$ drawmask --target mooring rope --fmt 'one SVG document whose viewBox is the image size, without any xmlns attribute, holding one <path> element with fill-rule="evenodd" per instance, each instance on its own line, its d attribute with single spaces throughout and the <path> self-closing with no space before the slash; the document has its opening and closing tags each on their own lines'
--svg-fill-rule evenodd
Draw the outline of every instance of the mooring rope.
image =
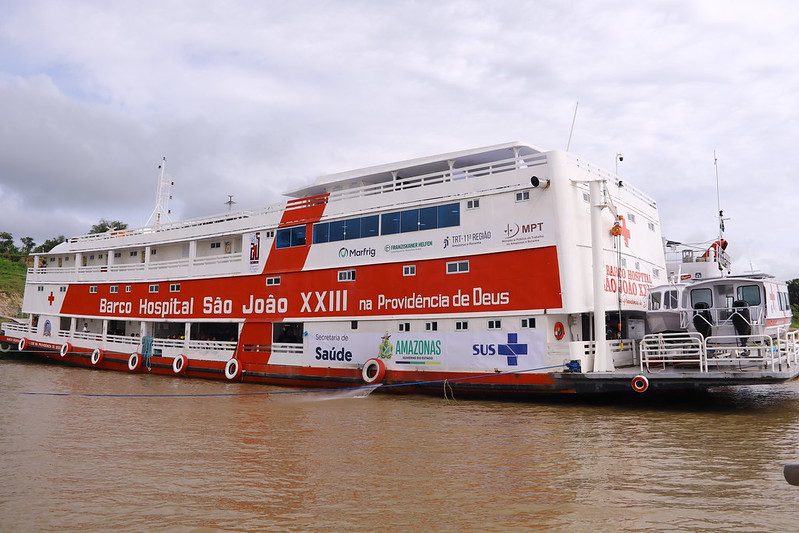
<svg viewBox="0 0 799 533">
<path fill-rule="evenodd" d="M 368 389 L 426 385 L 442 383 L 452 391 L 450 382 L 471 380 L 510 374 L 518 374 L 564 367 L 566 365 L 556 365 L 504 372 L 497 372 L 472 376 L 415 382 L 360 386 L 343 388 L 324 388 L 281 391 L 248 392 L 226 393 L 202 393 L 180 394 L 136 394 L 114 393 L 84 393 L 50 392 L 12 391 L 3 391 L 4 394 L 15 394 L 37 396 L 63 396 L 86 397 L 113 397 L 136 398 L 168 398 L 191 397 L 219 397 L 242 396 L 265 396 L 287 394 L 296 394 L 341 392 Z"/>
</svg>

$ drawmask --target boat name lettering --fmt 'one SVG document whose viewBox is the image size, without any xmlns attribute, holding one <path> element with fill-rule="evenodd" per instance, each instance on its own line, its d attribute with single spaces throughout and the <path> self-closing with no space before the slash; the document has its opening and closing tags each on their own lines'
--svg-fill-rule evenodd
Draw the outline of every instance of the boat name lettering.
<svg viewBox="0 0 799 533">
<path fill-rule="evenodd" d="M 395 355 L 441 355 L 441 340 L 397 340 L 395 344 Z"/>
<path fill-rule="evenodd" d="M 170 315 L 191 315 L 194 311 L 194 297 L 187 300 L 181 300 L 177 298 L 172 298 L 165 301 L 139 300 L 139 307 L 138 311 L 140 315 L 151 315 L 163 317 Z"/>
<path fill-rule="evenodd" d="M 390 298 L 383 294 L 379 294 L 377 298 L 377 310 L 440 308 L 469 306 L 492 305 L 506 305 L 510 303 L 510 292 L 493 292 L 485 291 L 480 287 L 475 287 L 471 293 L 459 291 L 452 296 L 444 294 L 432 295 L 427 296 L 415 293 L 409 296 Z"/>
<path fill-rule="evenodd" d="M 268 313 L 266 314 L 286 313 L 288 309 L 288 299 L 284 298 L 276 298 L 271 294 L 266 298 L 256 298 L 250 294 L 249 303 L 242 305 L 242 313 L 246 314 L 250 314 L 254 313 L 259 314 Z"/>
<path fill-rule="evenodd" d="M 214 298 L 209 296 L 203 299 L 203 314 L 232 314 L 232 300 L 223 300 L 219 297 Z"/>
<path fill-rule="evenodd" d="M 315 351 L 316 353 L 315 359 L 319 360 L 336 361 L 352 361 L 352 352 L 347 350 L 343 347 L 338 350 L 334 347 L 329 350 L 324 349 L 321 347 L 317 347 Z"/>
<path fill-rule="evenodd" d="M 643 282 L 650 285 L 652 284 L 652 279 L 649 273 L 628 269 L 616 267 L 611 265 L 606 265 L 606 276 L 613 277 L 634 281 Z"/>
<path fill-rule="evenodd" d="M 101 298 L 99 304 L 99 313 L 116 314 L 130 314 L 132 310 L 132 302 L 112 301 Z"/>
<path fill-rule="evenodd" d="M 326 312 L 347 311 L 348 303 L 348 290 L 334 290 L 332 291 L 317 291 L 301 292 L 303 303 L 299 312 Z M 311 308 L 311 300 L 315 296 L 315 307 Z"/>
</svg>

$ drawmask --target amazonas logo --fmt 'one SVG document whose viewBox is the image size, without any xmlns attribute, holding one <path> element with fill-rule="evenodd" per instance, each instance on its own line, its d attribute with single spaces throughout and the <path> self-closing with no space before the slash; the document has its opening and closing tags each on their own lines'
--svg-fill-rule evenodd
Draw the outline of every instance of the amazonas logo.
<svg viewBox="0 0 799 533">
<path fill-rule="evenodd" d="M 376 256 L 376 248 L 350 249 L 342 247 L 339 251 L 339 255 L 341 258 L 356 257 L 360 257 L 367 256 L 373 258 Z"/>
</svg>

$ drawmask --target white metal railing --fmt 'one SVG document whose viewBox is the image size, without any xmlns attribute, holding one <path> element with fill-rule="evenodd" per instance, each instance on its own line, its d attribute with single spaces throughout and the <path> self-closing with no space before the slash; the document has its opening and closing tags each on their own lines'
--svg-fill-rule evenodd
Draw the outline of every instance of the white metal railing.
<svg viewBox="0 0 799 533">
<path fill-rule="evenodd" d="M 799 331 L 784 331 L 775 336 L 763 334 L 741 335 L 716 335 L 703 338 L 701 334 L 694 332 L 649 334 L 642 339 L 639 346 L 641 371 L 652 372 L 655 364 L 662 370 L 668 367 L 696 365 L 700 372 L 708 372 L 711 366 L 717 371 L 738 371 L 744 368 L 761 367 L 776 371 L 784 364 L 789 367 L 799 363 Z"/>
<path fill-rule="evenodd" d="M 706 311 L 710 313 L 710 326 L 729 326 L 734 327 L 733 316 L 737 314 L 752 327 L 763 326 L 765 322 L 764 320 L 765 310 L 757 305 L 744 308 L 715 308 L 687 310 L 680 311 L 680 324 L 682 329 L 687 329 L 689 325 L 693 323 L 695 316 L 700 315 Z M 748 310 L 749 318 L 746 319 L 746 310 Z"/>
<path fill-rule="evenodd" d="M 660 365 L 663 370 L 668 366 L 672 366 L 676 363 L 687 364 L 698 364 L 700 371 L 707 372 L 707 359 L 704 341 L 700 333 L 687 333 L 662 333 L 646 335 L 641 341 L 639 346 L 641 371 L 652 371 L 652 365 Z"/>
<path fill-rule="evenodd" d="M 24 324 L 13 322 L 5 322 L 0 324 L 0 328 L 8 334 L 11 332 L 22 334 L 31 334 L 31 328 L 28 324 Z"/>
<path fill-rule="evenodd" d="M 271 347 L 272 353 L 295 354 L 302 354 L 304 350 L 304 347 L 302 343 L 280 343 L 274 342 Z"/>
</svg>

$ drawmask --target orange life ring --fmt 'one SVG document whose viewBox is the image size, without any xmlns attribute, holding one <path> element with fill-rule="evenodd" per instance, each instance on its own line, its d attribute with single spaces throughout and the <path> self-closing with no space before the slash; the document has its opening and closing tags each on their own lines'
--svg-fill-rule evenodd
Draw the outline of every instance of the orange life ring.
<svg viewBox="0 0 799 533">
<path fill-rule="evenodd" d="M 174 374 L 181 374 L 185 372 L 187 367 L 188 361 L 188 357 L 182 354 L 178 354 L 173 360 L 172 367 Z"/>
<path fill-rule="evenodd" d="M 22 352 L 23 351 L 27 348 L 29 342 L 27 338 L 21 338 L 18 343 L 18 351 Z"/>
<path fill-rule="evenodd" d="M 72 346 L 69 342 L 62 344 L 61 348 L 60 349 L 60 355 L 61 357 L 65 357 L 68 353 L 72 351 Z"/>
<path fill-rule="evenodd" d="M 372 358 L 365 362 L 362 368 L 362 378 L 365 383 L 370 384 L 380 384 L 385 376 L 386 369 L 383 360 Z"/>
<path fill-rule="evenodd" d="M 91 363 L 92 365 L 96 365 L 100 363 L 103 359 L 104 355 L 102 351 L 98 348 L 95 348 L 91 356 Z"/>
<path fill-rule="evenodd" d="M 128 368 L 132 371 L 136 371 L 140 369 L 142 361 L 142 359 L 138 353 L 134 352 L 130 356 L 128 360 Z"/>
<path fill-rule="evenodd" d="M 641 375 L 637 375 L 632 379 L 631 383 L 632 389 L 636 392 L 640 393 L 644 392 L 648 389 L 649 385 L 649 381 L 645 376 Z"/>
<path fill-rule="evenodd" d="M 224 373 L 227 379 L 232 380 L 240 378 L 243 370 L 242 366 L 236 358 L 232 358 L 226 362 Z"/>
<path fill-rule="evenodd" d="M 565 328 L 562 322 L 556 322 L 554 326 L 554 335 L 557 340 L 562 340 L 565 335 Z"/>
</svg>

